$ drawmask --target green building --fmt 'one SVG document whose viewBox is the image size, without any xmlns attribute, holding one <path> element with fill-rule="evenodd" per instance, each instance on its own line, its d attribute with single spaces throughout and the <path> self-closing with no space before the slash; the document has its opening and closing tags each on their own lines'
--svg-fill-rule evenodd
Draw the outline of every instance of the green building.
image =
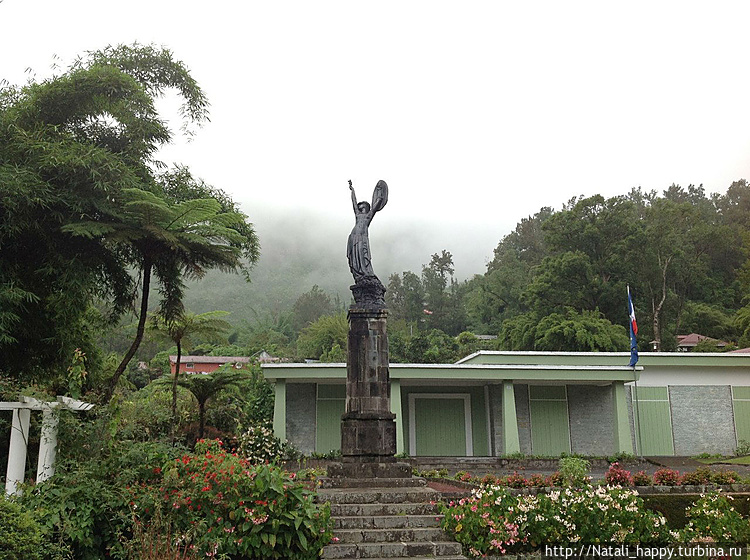
<svg viewBox="0 0 750 560">
<path fill-rule="evenodd" d="M 452 364 L 390 364 L 391 408 L 397 419 L 397 450 L 413 456 L 497 456 L 515 453 L 556 456 L 563 452 L 600 456 L 623 452 L 649 456 L 666 455 L 695 455 L 701 452 L 731 454 L 741 440 L 750 441 L 750 354 L 643 353 L 636 368 L 628 367 L 629 353 L 496 352 L 480 351 Z M 263 364 L 264 376 L 275 385 L 274 429 L 278 437 L 289 440 L 302 452 L 326 452 L 340 448 L 340 420 L 345 408 L 346 364 Z"/>
</svg>

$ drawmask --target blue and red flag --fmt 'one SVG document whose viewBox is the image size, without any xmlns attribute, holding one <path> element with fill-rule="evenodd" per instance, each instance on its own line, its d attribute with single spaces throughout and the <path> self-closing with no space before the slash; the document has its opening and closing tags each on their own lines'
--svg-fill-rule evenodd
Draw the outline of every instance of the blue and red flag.
<svg viewBox="0 0 750 560">
<path fill-rule="evenodd" d="M 638 330 L 632 299 L 630 294 L 629 285 L 627 286 L 628 306 L 630 329 L 631 357 L 629 365 L 631 367 L 635 366 L 638 360 L 637 342 L 636 337 Z"/>
</svg>

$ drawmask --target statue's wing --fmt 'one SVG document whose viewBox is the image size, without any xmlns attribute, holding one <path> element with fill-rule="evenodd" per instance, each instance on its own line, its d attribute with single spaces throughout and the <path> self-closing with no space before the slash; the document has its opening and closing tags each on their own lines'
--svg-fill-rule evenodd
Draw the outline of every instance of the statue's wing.
<svg viewBox="0 0 750 560">
<path fill-rule="evenodd" d="M 373 195 L 371 210 L 374 213 L 382 209 L 386 204 L 388 200 L 388 186 L 386 182 L 382 180 L 379 180 L 374 190 Z"/>
</svg>

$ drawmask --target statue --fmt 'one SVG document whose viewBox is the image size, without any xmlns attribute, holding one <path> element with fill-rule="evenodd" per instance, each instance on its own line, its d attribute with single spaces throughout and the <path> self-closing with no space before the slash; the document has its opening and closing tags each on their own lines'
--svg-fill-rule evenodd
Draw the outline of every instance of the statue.
<svg viewBox="0 0 750 560">
<path fill-rule="evenodd" d="M 369 239 L 368 234 L 368 228 L 375 214 L 386 205 L 388 198 L 388 187 L 385 181 L 378 181 L 373 193 L 372 204 L 364 201 L 358 203 L 351 179 L 349 185 L 355 217 L 355 225 L 349 236 L 347 246 L 347 256 L 350 270 L 356 283 L 351 287 L 357 306 L 368 308 L 385 308 L 385 288 L 375 274 L 372 268 Z"/>
</svg>

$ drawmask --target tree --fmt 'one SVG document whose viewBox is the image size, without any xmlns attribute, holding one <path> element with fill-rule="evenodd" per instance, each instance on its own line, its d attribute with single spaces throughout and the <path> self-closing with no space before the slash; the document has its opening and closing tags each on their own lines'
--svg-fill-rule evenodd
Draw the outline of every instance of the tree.
<svg viewBox="0 0 750 560">
<path fill-rule="evenodd" d="M 303 329 L 297 341 L 297 352 L 300 357 L 308 359 L 320 359 L 324 353 L 330 354 L 336 345 L 340 349 L 347 349 L 348 323 L 345 312 L 331 316 L 323 316 Z M 334 355 L 340 355 L 334 349 Z"/>
<path fill-rule="evenodd" d="M 258 259 L 258 242 L 252 227 L 226 196 L 192 179 L 184 167 L 167 173 L 156 171 L 165 166 L 153 158 L 158 148 L 171 140 L 172 134 L 154 108 L 154 101 L 168 89 L 176 89 L 185 101 L 182 112 L 186 132 L 207 119 L 207 100 L 183 64 L 173 59 L 169 50 L 138 46 L 109 47 L 78 60 L 62 75 L 21 88 L 5 87 L 0 90 L 0 304 L 0 348 L 9 371 L 36 371 L 42 374 L 62 370 L 85 333 L 91 331 L 84 317 L 91 301 L 107 302 L 112 321 L 121 316 L 140 297 L 140 317 L 135 342 L 113 375 L 106 393 L 110 394 L 142 338 L 152 270 L 161 284 L 163 312 L 176 315 L 180 309 L 183 277 L 201 276 L 206 269 L 239 270 Z M 130 272 L 134 266 L 139 273 L 141 292 Z"/>
<path fill-rule="evenodd" d="M 227 366 L 223 366 L 210 374 L 191 374 L 178 380 L 178 385 L 188 390 L 195 397 L 199 407 L 199 428 L 198 439 L 204 438 L 205 427 L 206 405 L 209 400 L 218 394 L 223 390 L 232 387 L 237 387 L 249 380 L 248 374 L 241 371 L 233 370 Z M 168 383 L 173 383 L 169 379 Z"/>
<path fill-rule="evenodd" d="M 201 314 L 183 313 L 175 317 L 166 315 L 154 315 L 151 329 L 175 343 L 177 347 L 177 353 L 172 383 L 172 433 L 174 439 L 174 431 L 177 425 L 177 388 L 179 380 L 182 353 L 183 347 L 188 348 L 192 345 L 194 337 L 201 337 L 211 342 L 223 342 L 223 336 L 232 326 L 222 318 L 229 312 L 221 311 L 213 311 Z"/>
<path fill-rule="evenodd" d="M 562 313 L 552 313 L 538 320 L 531 314 L 519 316 L 506 322 L 500 335 L 502 347 L 509 350 L 583 352 L 610 351 L 625 351 L 629 346 L 629 338 L 624 327 L 620 325 L 614 325 L 597 311 L 578 311 L 568 308 Z"/>
<path fill-rule="evenodd" d="M 334 306 L 330 296 L 320 289 L 318 285 L 314 285 L 310 291 L 303 294 L 296 300 L 292 308 L 294 330 L 298 332 L 324 315 L 332 315 L 337 311 Z"/>
</svg>

